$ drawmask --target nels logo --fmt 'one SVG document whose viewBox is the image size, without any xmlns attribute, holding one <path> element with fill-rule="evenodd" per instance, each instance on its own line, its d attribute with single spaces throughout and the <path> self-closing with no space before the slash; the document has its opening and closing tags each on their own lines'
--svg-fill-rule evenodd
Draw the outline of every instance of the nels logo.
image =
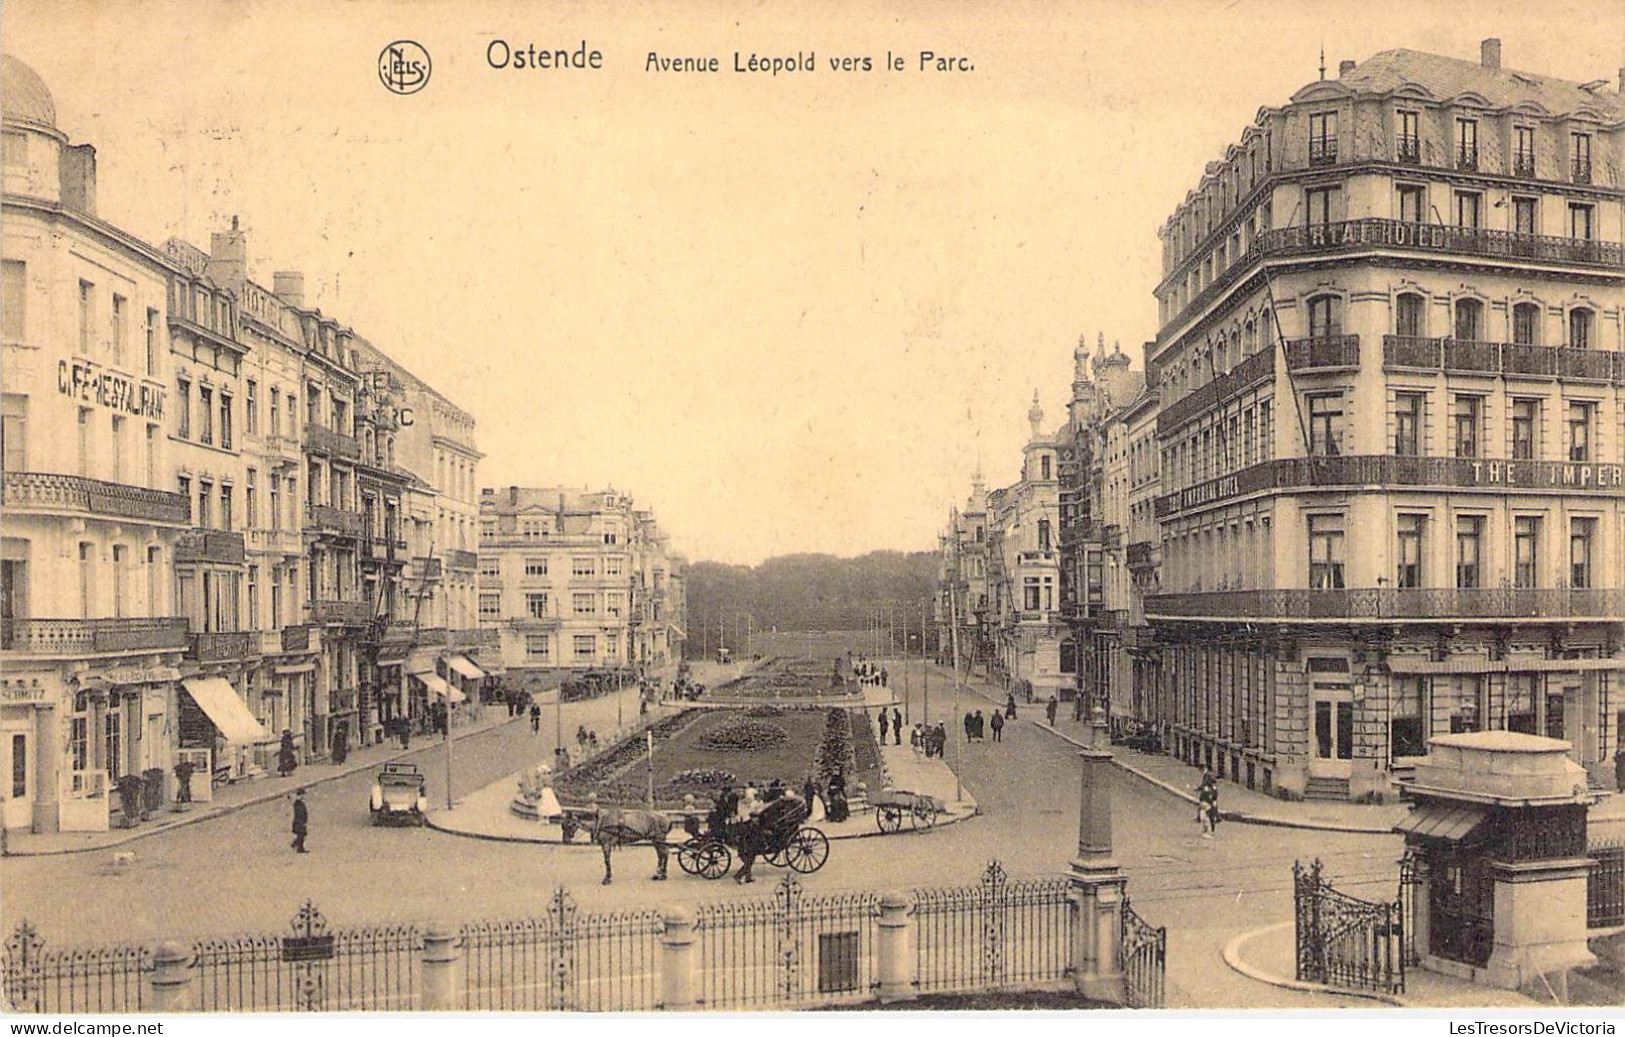
<svg viewBox="0 0 1625 1037">
<path fill-rule="evenodd" d="M 423 46 L 411 40 L 398 40 L 387 45 L 379 55 L 378 64 L 379 77 L 384 86 L 392 92 L 402 95 L 411 94 L 421 90 L 429 81 L 432 66 L 429 54 Z"/>
</svg>

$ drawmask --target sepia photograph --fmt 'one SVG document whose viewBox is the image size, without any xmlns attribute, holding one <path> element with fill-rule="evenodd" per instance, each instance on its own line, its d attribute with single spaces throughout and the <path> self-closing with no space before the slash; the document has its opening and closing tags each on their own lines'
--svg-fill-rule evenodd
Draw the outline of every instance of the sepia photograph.
<svg viewBox="0 0 1625 1037">
<path fill-rule="evenodd" d="M 528 0 L 7 0 L 0 23 L 0 468 L 0 1010 L 17 1034 L 190 1034 L 315 1012 L 319 1032 L 421 1032 L 458 1014 L 515 1033 L 583 1013 L 638 1014 L 617 1026 L 837 1025 L 939 1024 L 1293 1031 L 1325 1023 L 1479 1034 L 1496 1018 L 1538 1034 L 1611 1034 L 1625 999 L 1625 7 L 1602 0 L 1006 0 L 706 0 L 677 4 Z"/>
</svg>

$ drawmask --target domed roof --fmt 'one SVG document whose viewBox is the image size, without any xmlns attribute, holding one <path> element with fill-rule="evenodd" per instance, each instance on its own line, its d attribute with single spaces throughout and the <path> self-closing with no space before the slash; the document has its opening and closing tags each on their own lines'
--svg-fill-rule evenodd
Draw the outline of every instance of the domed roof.
<svg viewBox="0 0 1625 1037">
<path fill-rule="evenodd" d="M 53 97 L 42 78 L 30 66 L 8 54 L 0 55 L 0 100 L 6 120 L 37 124 L 54 129 L 56 125 L 56 115 Z"/>
</svg>

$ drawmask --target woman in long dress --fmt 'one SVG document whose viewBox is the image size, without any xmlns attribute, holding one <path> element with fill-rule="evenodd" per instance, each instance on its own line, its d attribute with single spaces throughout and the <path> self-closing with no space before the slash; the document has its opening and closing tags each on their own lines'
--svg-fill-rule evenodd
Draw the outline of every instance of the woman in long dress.
<svg viewBox="0 0 1625 1037">
<path fill-rule="evenodd" d="M 555 820 L 562 816 L 563 812 L 555 793 L 551 785 L 550 773 L 544 770 L 541 779 L 542 786 L 536 804 L 539 819 L 546 821 Z"/>
</svg>

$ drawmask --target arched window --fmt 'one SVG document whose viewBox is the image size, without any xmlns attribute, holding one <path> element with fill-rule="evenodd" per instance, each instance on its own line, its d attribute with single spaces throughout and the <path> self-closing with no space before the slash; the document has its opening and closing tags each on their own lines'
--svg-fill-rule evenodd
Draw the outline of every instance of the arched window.
<svg viewBox="0 0 1625 1037">
<path fill-rule="evenodd" d="M 1454 337 L 1458 340 L 1469 341 L 1478 341 L 1482 339 L 1483 331 L 1483 305 L 1479 300 L 1468 298 L 1456 301 Z"/>
<path fill-rule="evenodd" d="M 1257 325 L 1253 320 L 1249 320 L 1245 325 L 1243 341 L 1243 356 L 1250 356 L 1257 351 Z"/>
<path fill-rule="evenodd" d="M 1425 301 L 1421 295 L 1413 293 L 1404 293 L 1397 297 L 1395 305 L 1395 335 L 1407 337 L 1422 337 L 1425 333 Z"/>
<path fill-rule="evenodd" d="M 1592 347 L 1593 312 L 1589 308 L 1578 307 L 1571 310 L 1569 314 L 1569 329 L 1568 344 L 1571 348 L 1582 349 L 1588 349 Z"/>
<path fill-rule="evenodd" d="M 1517 344 L 1532 345 L 1539 344 L 1540 305 L 1530 302 L 1520 302 L 1513 306 L 1513 341 Z"/>
<path fill-rule="evenodd" d="M 1309 334 L 1313 339 L 1341 335 L 1341 299 L 1333 295 L 1322 295 L 1311 298 L 1308 303 L 1309 319 Z"/>
</svg>

